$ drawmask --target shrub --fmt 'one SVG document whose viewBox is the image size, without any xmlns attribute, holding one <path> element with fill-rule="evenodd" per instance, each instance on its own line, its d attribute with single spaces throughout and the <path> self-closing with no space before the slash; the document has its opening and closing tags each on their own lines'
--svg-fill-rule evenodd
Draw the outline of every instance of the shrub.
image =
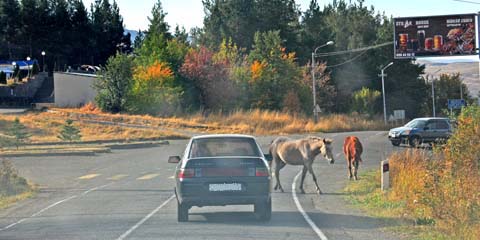
<svg viewBox="0 0 480 240">
<path fill-rule="evenodd" d="M 30 187 L 26 180 L 18 175 L 17 171 L 14 168 L 11 162 L 7 160 L 2 160 L 0 167 L 0 197 L 4 197 L 9 196 L 16 195 L 24 192 L 30 190 Z"/>
<path fill-rule="evenodd" d="M 353 93 L 352 106 L 351 105 L 352 110 L 361 113 L 372 115 L 374 114 L 374 109 L 375 103 L 378 98 L 381 94 L 380 92 L 376 90 L 372 90 L 364 87 L 360 90 Z"/>
<path fill-rule="evenodd" d="M 392 190 L 390 196 L 406 203 L 408 213 L 412 214 L 416 219 L 426 222 L 435 223 L 437 228 L 446 233 L 459 239 L 476 239 L 480 234 L 479 226 L 480 216 L 480 106 L 472 106 L 463 109 L 458 119 L 458 127 L 445 146 L 437 148 L 431 157 L 422 152 L 417 150 L 394 154 L 391 158 Z"/>
<path fill-rule="evenodd" d="M 133 82 L 132 78 L 133 64 L 133 58 L 124 54 L 118 54 L 108 59 L 106 68 L 102 70 L 94 85 L 95 89 L 97 90 L 96 103 L 102 110 L 114 113 L 122 112 L 126 109 L 127 98 Z"/>
<path fill-rule="evenodd" d="M 23 125 L 17 117 L 14 121 L 10 128 L 8 129 L 7 134 L 8 135 L 14 137 L 15 140 L 14 143 L 17 148 L 17 150 L 19 146 L 25 143 L 25 141 L 27 141 L 30 136 L 25 125 Z"/>
<path fill-rule="evenodd" d="M 70 119 L 68 119 L 62 127 L 62 129 L 60 133 L 57 137 L 61 140 L 71 142 L 80 140 L 82 136 L 81 137 L 80 131 L 78 128 L 73 125 L 73 121 Z"/>
</svg>

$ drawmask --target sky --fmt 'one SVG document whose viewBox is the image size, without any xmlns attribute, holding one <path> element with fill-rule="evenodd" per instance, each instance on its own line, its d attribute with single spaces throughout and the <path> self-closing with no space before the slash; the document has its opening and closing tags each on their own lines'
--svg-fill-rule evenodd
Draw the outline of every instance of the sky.
<svg viewBox="0 0 480 240">
<path fill-rule="evenodd" d="M 480 0 L 468 0 L 472 2 L 478 2 L 478 4 L 467 3 L 451 0 L 366 0 L 365 4 L 369 6 L 373 5 L 376 11 L 385 12 L 388 16 L 401 17 L 431 15 L 453 14 L 462 13 L 472 13 L 480 11 Z M 201 27 L 203 23 L 204 12 L 201 0 L 161 0 L 164 10 L 167 14 L 166 19 L 172 29 L 177 25 L 183 26 L 188 30 L 193 27 Z M 121 13 L 124 18 L 124 23 L 126 28 L 132 30 L 145 30 L 148 26 L 148 21 L 147 19 L 156 0 L 116 0 L 120 8 Z M 296 0 L 302 11 L 308 8 L 310 0 Z M 334 0 L 317 0 L 322 7 Z M 93 0 L 83 0 L 88 9 Z"/>
</svg>

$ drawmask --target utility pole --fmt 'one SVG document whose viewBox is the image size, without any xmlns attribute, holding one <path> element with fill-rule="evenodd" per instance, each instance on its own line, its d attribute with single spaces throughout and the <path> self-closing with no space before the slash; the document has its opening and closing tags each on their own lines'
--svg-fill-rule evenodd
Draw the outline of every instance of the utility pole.
<svg viewBox="0 0 480 240">
<path fill-rule="evenodd" d="M 432 105 L 433 117 L 436 117 L 435 102 L 435 95 L 434 84 L 434 80 L 433 78 L 431 82 L 432 88 L 431 86 L 432 92 Z"/>
<path fill-rule="evenodd" d="M 387 75 L 384 72 L 387 68 L 393 65 L 393 62 L 390 62 L 388 65 L 381 69 L 381 73 L 380 75 L 382 79 L 382 86 L 383 104 L 384 120 L 384 124 L 387 125 L 386 107 L 385 87 L 384 79 Z"/>
</svg>

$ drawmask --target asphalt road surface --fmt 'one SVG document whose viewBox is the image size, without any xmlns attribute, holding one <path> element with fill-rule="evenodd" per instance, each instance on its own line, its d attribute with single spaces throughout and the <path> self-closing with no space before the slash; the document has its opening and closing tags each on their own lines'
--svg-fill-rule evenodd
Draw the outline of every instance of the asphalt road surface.
<svg viewBox="0 0 480 240">
<path fill-rule="evenodd" d="M 334 138 L 335 165 L 330 165 L 321 156 L 316 159 L 314 166 L 323 195 L 316 195 L 311 175 L 307 175 L 305 183 L 306 194 L 297 193 L 295 198 L 291 188 L 296 175 L 302 170 L 300 166 L 286 166 L 280 174 L 285 193 L 274 192 L 272 220 L 268 222 L 260 222 L 256 220 L 252 206 L 239 206 L 192 208 L 190 212 L 190 222 L 178 223 L 176 217 L 176 201 L 173 195 L 174 180 L 173 175 L 175 165 L 166 163 L 169 155 L 181 155 L 188 141 L 171 141 L 169 145 L 154 148 L 114 151 L 113 153 L 91 156 L 16 158 L 11 159 L 22 176 L 39 185 L 39 192 L 34 198 L 23 201 L 9 208 L 0 211 L 0 239 L 196 239 L 358 239 L 397 239 L 394 234 L 384 231 L 385 227 L 392 226 L 392 220 L 367 217 L 359 211 L 346 206 L 341 190 L 347 182 L 346 162 L 342 153 L 342 145 L 344 137 L 352 134 L 358 136 L 364 145 L 363 163 L 360 167 L 360 173 L 368 168 L 379 168 L 379 162 L 393 150 L 384 132 L 362 132 L 356 133 L 325 134 L 321 136 Z M 259 141 L 265 150 L 274 137 L 259 137 Z"/>
</svg>

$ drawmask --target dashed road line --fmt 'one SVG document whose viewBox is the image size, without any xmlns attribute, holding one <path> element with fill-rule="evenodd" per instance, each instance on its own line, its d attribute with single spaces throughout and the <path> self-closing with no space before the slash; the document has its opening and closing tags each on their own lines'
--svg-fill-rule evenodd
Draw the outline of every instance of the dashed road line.
<svg viewBox="0 0 480 240">
<path fill-rule="evenodd" d="M 97 187 L 95 187 L 86 191 L 82 193 L 82 197 L 83 196 L 93 191 L 95 191 L 106 187 L 114 183 L 113 182 Z"/>
<path fill-rule="evenodd" d="M 155 209 L 143 218 L 137 223 L 129 229 L 116 240 L 122 240 L 129 236 L 129 235 L 146 221 L 159 211 L 162 208 L 166 205 L 173 199 L 175 198 L 175 195 L 173 195 L 168 198 L 168 199 Z"/>
<path fill-rule="evenodd" d="M 112 180 L 116 181 L 124 178 L 130 176 L 126 174 L 117 174 L 119 175 L 115 175 L 111 177 L 107 178 L 107 180 Z"/>
<path fill-rule="evenodd" d="M 328 240 L 328 239 L 325 235 L 317 226 L 309 216 L 304 210 L 298 199 L 295 188 L 297 180 L 301 174 L 302 172 L 301 170 L 295 177 L 292 184 L 292 196 L 296 206 L 298 210 L 312 229 L 317 235 L 321 240 Z"/>
<path fill-rule="evenodd" d="M 169 179 L 174 179 L 175 178 L 174 174 L 173 176 L 170 176 Z"/>
<path fill-rule="evenodd" d="M 79 179 L 82 180 L 87 180 L 95 178 L 101 175 L 102 174 L 90 174 L 86 175 L 83 176 L 77 178 Z"/>
<path fill-rule="evenodd" d="M 141 177 L 137 178 L 137 180 L 149 180 L 154 178 L 160 175 L 161 174 L 148 174 L 146 175 L 145 175 Z"/>
</svg>

